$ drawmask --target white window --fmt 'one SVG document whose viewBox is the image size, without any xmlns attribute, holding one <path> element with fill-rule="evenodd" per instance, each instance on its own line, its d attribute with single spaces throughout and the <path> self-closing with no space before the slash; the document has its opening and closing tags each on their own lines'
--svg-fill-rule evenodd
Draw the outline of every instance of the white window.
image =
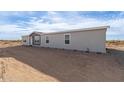
<svg viewBox="0 0 124 93">
<path fill-rule="evenodd" d="M 65 44 L 70 44 L 70 34 L 65 34 Z"/>
<path fill-rule="evenodd" d="M 40 36 L 34 36 L 35 42 L 40 43 Z"/>
<path fill-rule="evenodd" d="M 49 43 L 49 38 L 50 37 L 46 36 L 46 43 Z"/>
</svg>

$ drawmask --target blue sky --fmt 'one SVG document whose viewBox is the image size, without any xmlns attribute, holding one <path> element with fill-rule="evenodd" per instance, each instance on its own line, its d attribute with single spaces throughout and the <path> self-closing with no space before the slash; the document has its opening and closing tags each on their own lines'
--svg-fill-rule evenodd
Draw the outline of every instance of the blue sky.
<svg viewBox="0 0 124 93">
<path fill-rule="evenodd" d="M 0 14 L 0 39 L 21 39 L 21 36 L 29 34 L 34 31 L 47 32 L 52 32 L 65 30 L 79 28 L 95 27 L 99 26 L 110 25 L 111 28 L 107 31 L 107 39 L 121 40 L 123 39 L 124 41 L 124 12 L 118 11 L 96 11 L 98 12 L 92 11 L 93 12 L 87 11 L 67 11 L 63 12 L 45 11 L 39 11 L 35 12 L 29 11 L 22 12 L 18 11 L 13 12 L 11 11 L 7 12 L 1 11 Z"/>
</svg>

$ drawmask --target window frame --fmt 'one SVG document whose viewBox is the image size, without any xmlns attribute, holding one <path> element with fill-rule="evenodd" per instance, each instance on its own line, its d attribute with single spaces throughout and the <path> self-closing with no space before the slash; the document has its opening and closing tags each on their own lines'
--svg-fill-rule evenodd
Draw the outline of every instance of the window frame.
<svg viewBox="0 0 124 93">
<path fill-rule="evenodd" d="M 40 35 L 37 35 L 33 36 L 34 41 L 34 45 L 40 45 L 41 43 L 41 36 Z M 37 38 L 39 39 L 36 39 Z"/>
<path fill-rule="evenodd" d="M 49 44 L 49 36 L 45 36 L 45 43 L 48 44 Z"/>
<path fill-rule="evenodd" d="M 67 34 L 64 34 L 64 44 L 66 45 L 70 45 L 71 43 L 71 34 L 69 33 L 65 33 Z M 69 35 L 69 39 L 66 39 L 65 36 L 68 35 Z M 70 41 L 68 42 L 70 43 L 66 43 L 66 40 Z"/>
</svg>

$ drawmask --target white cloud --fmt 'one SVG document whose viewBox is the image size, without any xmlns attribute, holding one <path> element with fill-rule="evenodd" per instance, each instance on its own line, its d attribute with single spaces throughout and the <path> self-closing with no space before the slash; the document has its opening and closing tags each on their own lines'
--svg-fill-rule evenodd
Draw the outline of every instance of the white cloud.
<svg viewBox="0 0 124 93">
<path fill-rule="evenodd" d="M 19 21 L 19 23 L 26 24 L 28 25 L 24 27 L 19 25 L 18 23 L 12 24 L 6 24 L 0 25 L 0 33 L 7 33 L 12 34 L 14 33 L 22 35 L 32 33 L 30 32 L 36 31 L 47 32 L 60 31 L 68 29 L 82 28 L 93 27 L 98 26 L 109 25 L 112 27 L 108 30 L 107 35 L 124 35 L 124 18 L 120 17 L 118 17 L 114 19 L 110 19 L 106 20 L 102 19 L 101 20 L 96 18 L 84 16 L 80 16 L 78 12 L 70 12 L 66 13 L 66 15 L 64 16 L 60 14 L 62 13 L 54 12 L 48 12 L 47 15 L 43 16 L 39 17 L 41 18 L 34 17 L 36 16 L 32 17 L 31 16 L 31 20 L 27 22 L 21 21 Z M 122 16 L 122 13 L 119 15 Z M 18 11 L 17 14 L 14 15 L 18 15 Z"/>
<path fill-rule="evenodd" d="M 99 26 L 106 25 L 110 25 L 110 27 L 112 28 L 108 29 L 107 33 L 107 37 L 110 36 L 115 36 L 116 38 L 120 35 L 124 35 L 124 18 L 122 17 L 122 13 L 116 18 L 115 19 L 111 18 L 113 19 L 103 20 L 105 19 L 100 20 L 99 18 L 96 18 L 84 16 L 80 16 L 78 13 L 79 12 L 69 12 L 64 16 L 63 16 L 60 14 L 56 12 L 48 12 L 48 15 L 45 16 L 40 18 L 40 19 L 35 18 L 35 16 L 29 23 L 28 21 L 29 26 L 25 29 L 30 32 L 34 31 L 49 32 L 60 31 L 68 29 L 83 28 Z"/>
<path fill-rule="evenodd" d="M 41 17 L 38 21 L 37 18 L 33 17 L 31 21 L 30 19 L 30 21 L 25 23 L 29 24 L 28 28 L 27 29 L 31 31 L 31 30 L 34 31 L 32 30 L 37 31 L 37 30 L 39 31 L 46 32 L 59 31 L 67 29 L 82 28 L 97 26 L 106 25 L 106 23 L 102 21 L 98 20 L 94 18 L 90 18 L 82 16 L 81 16 L 76 12 L 72 12 L 67 14 L 65 18 L 65 16 L 61 16 L 59 13 L 53 12 L 48 12 L 48 15 Z"/>
<path fill-rule="evenodd" d="M 5 11 L 1 11 L 0 16 L 1 17 L 16 16 L 23 16 L 28 15 L 32 15 L 36 12 L 28 11 L 29 12 L 26 11 L 22 12 L 24 11 L 19 12 L 21 11 L 7 11 L 9 12 Z"/>
<path fill-rule="evenodd" d="M 26 29 L 21 28 L 17 25 L 7 24 L 2 24 L 4 25 L 0 25 L 0 33 L 3 34 L 11 34 L 9 35 L 18 34 L 24 34 Z"/>
</svg>

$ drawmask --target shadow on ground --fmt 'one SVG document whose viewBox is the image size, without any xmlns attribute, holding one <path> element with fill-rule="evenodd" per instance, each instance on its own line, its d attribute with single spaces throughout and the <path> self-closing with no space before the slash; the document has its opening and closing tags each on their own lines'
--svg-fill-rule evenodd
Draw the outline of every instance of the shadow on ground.
<svg viewBox="0 0 124 93">
<path fill-rule="evenodd" d="M 111 49 L 110 48 L 107 50 L 107 54 L 108 53 L 114 57 L 116 58 L 118 63 L 123 65 L 124 63 L 124 50 Z"/>
</svg>

